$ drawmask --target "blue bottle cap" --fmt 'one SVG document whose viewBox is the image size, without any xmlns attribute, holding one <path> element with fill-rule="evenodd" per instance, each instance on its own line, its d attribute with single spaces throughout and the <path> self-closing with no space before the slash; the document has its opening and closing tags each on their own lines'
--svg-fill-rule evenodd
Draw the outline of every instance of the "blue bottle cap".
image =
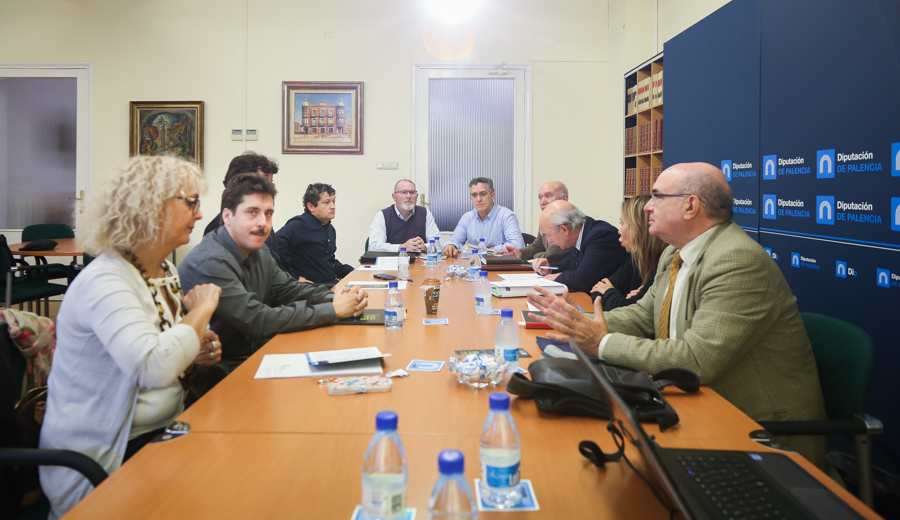
<svg viewBox="0 0 900 520">
<path fill-rule="evenodd" d="M 376 430 L 396 430 L 398 422 L 398 413 L 391 411 L 382 411 L 377 413 L 376 418 Z"/>
<path fill-rule="evenodd" d="M 436 237 L 432 239 L 431 238 L 430 242 L 434 242 L 435 241 L 437 237 Z"/>
<path fill-rule="evenodd" d="M 405 252 L 407 251 L 406 247 L 401 247 L 400 250 L 401 252 Z"/>
<path fill-rule="evenodd" d="M 505 308 L 501 310 L 501 318 L 512 318 L 513 316 L 513 311 L 514 310 Z"/>
<path fill-rule="evenodd" d="M 398 286 L 398 282 L 396 281 L 389 281 L 389 288 L 397 288 Z"/>
<path fill-rule="evenodd" d="M 480 238 L 480 242 L 484 242 L 486 240 L 484 238 Z"/>
<path fill-rule="evenodd" d="M 439 472 L 446 475 L 463 473 L 464 469 L 464 457 L 463 453 L 455 449 L 441 451 L 438 458 Z"/>
<path fill-rule="evenodd" d="M 508 393 L 502 392 L 495 392 L 490 394 L 489 399 L 490 406 L 490 410 L 508 411 L 510 406 L 510 398 Z"/>
<path fill-rule="evenodd" d="M 483 270 L 482 269 L 479 273 L 481 277 L 486 277 L 488 276 L 488 272 Z"/>
</svg>

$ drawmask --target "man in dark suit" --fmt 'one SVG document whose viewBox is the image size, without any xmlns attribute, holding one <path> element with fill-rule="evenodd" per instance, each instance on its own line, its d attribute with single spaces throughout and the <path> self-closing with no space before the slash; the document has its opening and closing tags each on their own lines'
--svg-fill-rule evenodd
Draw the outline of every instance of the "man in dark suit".
<svg viewBox="0 0 900 520">
<path fill-rule="evenodd" d="M 618 241 L 617 229 L 606 222 L 588 217 L 575 206 L 565 200 L 557 200 L 548 205 L 541 214 L 539 225 L 548 242 L 564 248 L 573 248 L 568 256 L 556 263 L 561 272 L 549 275 L 551 265 L 547 258 L 536 258 L 532 265 L 539 274 L 547 274 L 546 278 L 565 284 L 571 292 L 589 292 L 596 283 L 614 273 L 621 265 L 630 260 L 630 256 Z"/>
</svg>

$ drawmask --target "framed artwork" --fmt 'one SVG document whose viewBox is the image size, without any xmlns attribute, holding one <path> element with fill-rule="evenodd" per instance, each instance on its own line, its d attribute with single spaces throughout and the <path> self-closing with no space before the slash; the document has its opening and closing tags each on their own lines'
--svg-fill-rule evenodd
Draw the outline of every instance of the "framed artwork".
<svg viewBox="0 0 900 520">
<path fill-rule="evenodd" d="M 202 168 L 204 155 L 204 101 L 193 101 L 191 102 L 130 102 L 130 155 L 172 155 L 194 163 Z"/>
<path fill-rule="evenodd" d="M 292 82 L 284 81 L 283 89 L 283 153 L 363 154 L 363 82 Z"/>
</svg>

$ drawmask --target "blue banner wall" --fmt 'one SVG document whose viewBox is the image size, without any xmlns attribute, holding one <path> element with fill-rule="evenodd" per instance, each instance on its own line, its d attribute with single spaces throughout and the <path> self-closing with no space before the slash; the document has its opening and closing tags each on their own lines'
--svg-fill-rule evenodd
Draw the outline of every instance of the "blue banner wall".
<svg viewBox="0 0 900 520">
<path fill-rule="evenodd" d="M 735 197 L 734 220 L 755 238 L 758 230 L 759 186 L 760 62 L 759 29 L 760 7 L 758 2 L 731 2 L 665 44 L 665 166 L 686 162 L 705 162 L 720 166 L 730 182 Z"/>
<path fill-rule="evenodd" d="M 876 364 L 868 410 L 885 423 L 885 435 L 880 439 L 895 454 L 900 455 L 900 377 L 900 340 L 893 325 L 900 316 L 900 9 L 900 2 L 883 0 L 734 0 L 665 44 L 666 84 L 665 166 L 681 162 L 704 161 L 731 170 L 731 185 L 735 195 L 735 219 L 773 255 L 797 297 L 800 310 L 834 316 L 864 328 L 876 343 Z M 875 444 L 876 464 L 900 472 Z M 736 162 L 749 162 L 751 175 L 737 176 Z"/>
</svg>

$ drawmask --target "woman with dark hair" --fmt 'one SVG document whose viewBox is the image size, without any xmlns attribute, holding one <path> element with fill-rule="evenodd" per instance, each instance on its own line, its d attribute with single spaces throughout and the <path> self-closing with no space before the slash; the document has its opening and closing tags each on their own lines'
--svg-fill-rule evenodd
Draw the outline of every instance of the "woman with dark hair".
<svg viewBox="0 0 900 520">
<path fill-rule="evenodd" d="M 626 263 L 609 278 L 603 279 L 593 287 L 591 295 L 592 300 L 600 297 L 603 310 L 607 311 L 636 303 L 653 283 L 660 256 L 667 245 L 663 241 L 649 233 L 649 214 L 642 210 L 650 199 L 651 195 L 638 195 L 623 202 L 620 220 L 619 240 L 622 245 L 632 255 L 632 261 Z"/>
</svg>

